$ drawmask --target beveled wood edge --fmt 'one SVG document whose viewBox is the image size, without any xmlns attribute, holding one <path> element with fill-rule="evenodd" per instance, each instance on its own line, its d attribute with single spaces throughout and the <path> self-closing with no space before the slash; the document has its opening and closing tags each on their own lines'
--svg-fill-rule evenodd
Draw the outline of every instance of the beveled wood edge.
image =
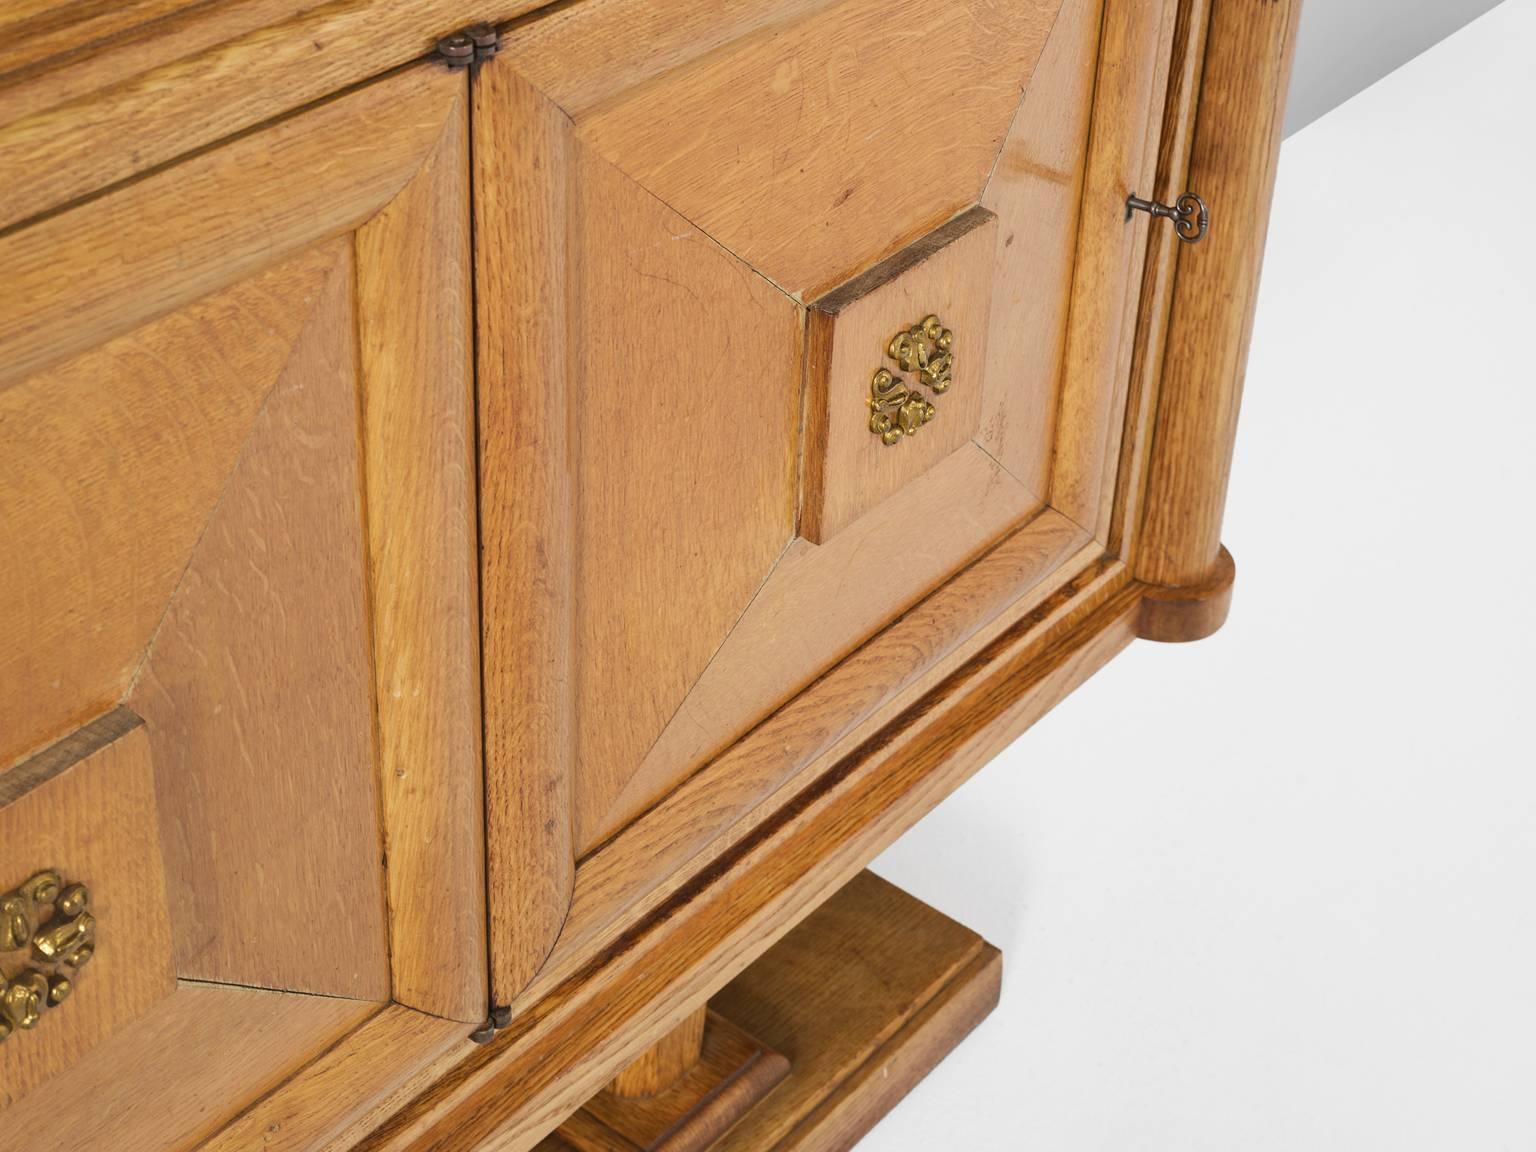
<svg viewBox="0 0 1536 1152">
<path fill-rule="evenodd" d="M 233 1152 L 275 1122 L 281 1135 L 269 1152 L 293 1152 L 318 1147 L 376 1152 L 472 1152 L 487 1138 L 502 1152 L 531 1148 L 681 1017 L 694 1010 L 1022 732 L 1141 634 L 1149 592 L 1118 560 L 1101 556 L 1047 604 L 1012 625 L 811 780 L 796 780 L 719 839 L 732 841 L 698 872 L 669 887 L 644 916 L 549 986 L 537 980 L 510 1024 L 485 1045 L 472 1044 L 465 1026 L 391 1004 L 225 1128 L 205 1152 Z M 384 1079 L 377 1097 L 343 1099 L 363 1060 Z M 389 1029 L 423 1033 L 417 1041 L 379 1052 L 387 1012 Z"/>
<path fill-rule="evenodd" d="M 1116 502 L 1109 527 L 1108 548 L 1118 556 L 1134 555 L 1139 540 L 1153 437 L 1154 417 L 1160 389 L 1162 362 L 1181 243 L 1172 228 L 1152 231 L 1142 285 L 1127 404 L 1128 429 L 1122 440 L 1120 466 L 1116 476 Z M 1186 189 L 1195 110 L 1203 68 L 1211 0 L 1180 0 L 1175 21 L 1169 82 L 1153 190 L 1154 198 L 1170 203 Z"/>
<path fill-rule="evenodd" d="M 1140 534 L 1129 555 L 1138 578 L 1159 586 L 1202 588 L 1222 574 L 1221 530 L 1279 152 L 1302 0 L 1280 0 L 1264 5 L 1211 5 L 1187 166 L 1189 187 L 1212 203 L 1212 233 L 1197 247 L 1179 252 L 1161 355 L 1159 394 L 1147 434 L 1152 437 Z"/>
<path fill-rule="evenodd" d="M 941 252 L 948 246 L 977 228 L 996 218 L 994 213 L 978 202 L 857 276 L 811 302 L 808 306 L 816 312 L 836 316 L 856 301 L 900 277 Z"/>
<path fill-rule="evenodd" d="M 1142 594 L 1121 563 L 1106 559 L 1063 602 L 1068 614 L 1040 637 L 1028 619 L 1007 632 L 792 798 L 637 925 L 524 1010 L 488 1044 L 476 1050 L 357 1146 L 370 1152 L 468 1152 L 487 1140 L 505 1152 L 530 1148 L 672 1024 L 704 1001 L 984 763 L 1133 639 Z"/>
<path fill-rule="evenodd" d="M 470 223 L 469 110 L 467 99 L 453 103 L 436 144 L 397 196 L 353 233 L 360 431 L 380 816 L 385 853 L 391 987 L 395 1002 L 437 1016 L 478 1024 L 489 1010 L 479 597 Z M 460 456 L 440 469 L 422 468 L 436 447 L 452 443 Z M 415 271 L 414 291 L 400 292 L 397 277 Z M 406 779 L 427 772 L 431 788 L 411 786 Z"/>
<path fill-rule="evenodd" d="M 354 230 L 386 207 L 413 178 L 441 140 L 446 122 L 466 97 L 463 79 L 423 68 L 402 70 L 372 85 L 341 94 L 301 116 L 282 118 L 224 148 L 190 157 L 174 170 L 154 173 L 21 229 L 0 230 L 0 265 L 8 270 L 0 289 L 0 389 L 262 270 L 309 246 Z M 318 205 L 315 181 L 292 180 L 279 164 L 310 166 L 354 139 L 357 118 L 378 126 L 387 138 L 346 171 L 346 188 L 338 187 L 334 172 Z M 103 236 L 110 236 L 122 258 L 101 267 Z M 243 215 L 229 216 L 230 204 L 242 205 Z M 183 226 L 172 228 L 166 220 L 174 215 Z"/>
<path fill-rule="evenodd" d="M 846 1147 L 849 1137 L 862 1138 L 980 1025 L 1001 1001 L 1004 954 L 993 945 L 980 940 L 975 956 L 927 1001 L 856 1070 L 844 1080 L 774 1147 L 774 1152 L 803 1152 L 828 1146 L 827 1133 L 837 1133 L 838 1146 Z"/>
<path fill-rule="evenodd" d="M 200 1147 L 199 1152 L 248 1152 L 255 1147 L 267 1152 L 313 1152 L 318 1149 L 348 1149 L 367 1132 L 460 1060 L 464 1052 L 474 1048 L 464 1024 L 435 1017 L 397 1004 L 381 1004 L 378 1011 L 293 1074 L 286 1082 L 240 1114 Z"/>
<path fill-rule="evenodd" d="M 1083 572 L 1101 560 L 1101 550 L 1090 548 L 1087 535 L 1048 508 L 1041 510 L 926 595 L 884 630 L 860 645 L 655 806 L 585 857 L 578 868 L 571 909 L 547 963 L 511 1005 L 516 1014 L 568 976 L 592 950 L 606 947 L 806 786 L 838 758 L 878 730 L 1002 630 L 1047 605 L 1030 627 L 1042 635 L 1063 611 Z M 883 698 L 875 707 L 842 716 L 837 730 L 823 730 L 829 719 L 817 713 L 801 723 L 821 736 L 821 745 L 797 766 L 777 767 L 787 751 L 783 730 L 799 712 L 815 713 L 818 698 L 846 699 L 845 682 L 860 680 L 860 664 L 883 665 L 882 649 L 911 643 L 932 648 L 931 662 L 903 680 L 882 685 Z M 741 788 L 742 770 L 767 758 L 775 763 L 775 778 Z M 950 630 L 942 640 L 924 634 L 933 618 Z M 1032 557 L 1039 540 L 1057 540 Z"/>
<path fill-rule="evenodd" d="M 286 18 L 252 25 L 234 3 L 196 7 L 144 27 L 178 46 L 166 60 L 146 51 L 146 38 L 132 31 L 117 34 L 105 45 L 80 45 L 81 52 L 60 53 L 43 66 L 25 66 L 0 77 L 0 168 L 9 174 L 0 203 L 0 234 L 25 226 L 81 198 L 103 192 L 188 155 L 433 54 L 437 38 L 474 22 L 508 23 L 553 0 L 413 0 L 332 0 Z M 15 98 L 25 85 L 26 100 Z"/>
</svg>

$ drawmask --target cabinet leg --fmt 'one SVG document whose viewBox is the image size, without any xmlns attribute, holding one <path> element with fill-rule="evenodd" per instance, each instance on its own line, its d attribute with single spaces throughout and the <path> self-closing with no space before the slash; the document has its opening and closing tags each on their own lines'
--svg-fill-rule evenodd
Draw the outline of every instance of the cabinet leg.
<svg viewBox="0 0 1536 1152">
<path fill-rule="evenodd" d="M 650 1098 L 672 1088 L 697 1065 L 702 1055 L 708 1010 L 701 1007 L 616 1076 L 607 1089 L 613 1096 L 625 1099 Z"/>
<path fill-rule="evenodd" d="M 836 1152 L 851 1147 L 994 1008 L 1000 991 L 1001 954 L 980 937 L 869 872 L 859 875 L 714 997 L 706 1010 L 663 1039 L 540 1145 L 539 1152 Z M 685 1066 L 693 1035 L 701 1036 L 697 1059 Z M 647 1095 L 619 1095 L 659 1084 L 660 1091 Z"/>
</svg>

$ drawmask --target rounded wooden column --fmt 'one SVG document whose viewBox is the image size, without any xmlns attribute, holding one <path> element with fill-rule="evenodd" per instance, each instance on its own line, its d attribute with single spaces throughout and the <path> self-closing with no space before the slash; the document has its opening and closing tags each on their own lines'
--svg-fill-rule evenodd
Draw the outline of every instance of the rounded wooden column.
<svg viewBox="0 0 1536 1152">
<path fill-rule="evenodd" d="M 1204 242 L 1181 250 L 1174 287 L 1147 486 L 1145 519 L 1132 563 L 1136 578 L 1154 587 L 1143 610 L 1142 635 L 1150 639 L 1180 641 L 1208 636 L 1224 623 L 1235 567 L 1221 544 L 1221 527 L 1266 235 L 1300 0 L 1212 0 L 1205 62 L 1187 184 L 1211 206 L 1211 230 Z"/>
</svg>

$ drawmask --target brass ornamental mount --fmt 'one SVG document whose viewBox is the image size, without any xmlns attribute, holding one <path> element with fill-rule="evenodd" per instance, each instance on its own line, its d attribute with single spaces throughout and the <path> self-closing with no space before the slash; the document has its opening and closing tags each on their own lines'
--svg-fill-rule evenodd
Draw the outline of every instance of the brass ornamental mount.
<svg viewBox="0 0 1536 1152">
<path fill-rule="evenodd" d="M 886 354 L 902 373 L 915 377 L 912 382 L 884 366 L 873 375 L 868 403 L 872 413 L 869 424 L 870 431 L 889 447 L 915 434 L 937 415 L 937 408 L 928 395 L 941 396 L 951 387 L 953 366 L 953 334 L 936 315 L 929 315 L 922 322 L 896 334 L 887 345 Z"/>
<path fill-rule="evenodd" d="M 1178 198 L 1173 206 L 1164 205 L 1132 195 L 1128 198 L 1126 217 L 1128 221 L 1136 211 L 1146 212 L 1154 217 L 1174 221 L 1177 237 L 1186 243 L 1197 244 L 1205 237 L 1209 229 L 1210 217 L 1208 208 L 1202 198 L 1192 193 L 1186 192 Z"/>
<path fill-rule="evenodd" d="M 66 882 L 56 870 L 43 870 L 0 898 L 0 962 L 8 961 L 10 953 L 26 952 L 14 963 L 0 966 L 0 1043 L 16 1031 L 35 1028 L 47 1009 L 61 1004 L 73 990 L 76 975 L 94 955 L 96 940 L 96 920 L 89 910 L 90 894 L 85 885 Z"/>
</svg>

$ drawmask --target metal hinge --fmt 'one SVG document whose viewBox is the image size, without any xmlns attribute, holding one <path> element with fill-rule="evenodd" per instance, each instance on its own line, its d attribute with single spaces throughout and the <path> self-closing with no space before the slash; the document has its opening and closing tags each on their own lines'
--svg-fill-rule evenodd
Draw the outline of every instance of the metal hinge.
<svg viewBox="0 0 1536 1152">
<path fill-rule="evenodd" d="M 1179 197 L 1173 206 L 1165 205 L 1131 195 L 1127 202 L 1127 221 L 1135 211 L 1146 212 L 1154 217 L 1174 221 L 1177 237 L 1186 243 L 1197 244 L 1205 237 L 1209 228 L 1209 211 L 1203 199 L 1191 193 L 1185 193 Z"/>
<path fill-rule="evenodd" d="M 494 1038 L 495 1033 L 499 1030 L 507 1027 L 511 1019 L 511 1010 L 509 1006 L 493 1007 L 489 1018 L 469 1034 L 469 1039 L 476 1044 L 485 1044 Z"/>
<path fill-rule="evenodd" d="M 496 55 L 502 47 L 501 35 L 492 24 L 480 22 L 446 36 L 437 41 L 436 54 L 449 69 L 460 69 L 472 67 Z"/>
</svg>

